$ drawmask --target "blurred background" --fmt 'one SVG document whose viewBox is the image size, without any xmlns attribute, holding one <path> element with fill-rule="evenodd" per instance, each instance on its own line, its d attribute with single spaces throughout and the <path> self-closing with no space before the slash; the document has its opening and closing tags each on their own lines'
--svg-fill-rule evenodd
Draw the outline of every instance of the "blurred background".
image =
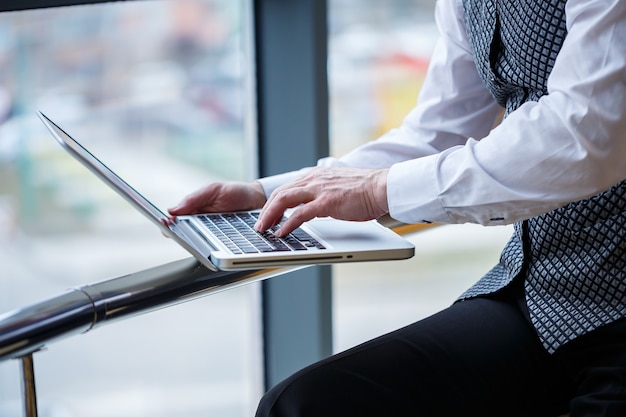
<svg viewBox="0 0 626 417">
<path fill-rule="evenodd" d="M 134 272 L 188 256 L 59 147 L 34 114 L 40 109 L 90 148 L 162 210 L 173 205 L 186 194 L 213 179 L 251 180 L 257 173 L 251 35 L 249 0 L 147 0 L 0 13 L 0 310 L 1 314 L 58 294 L 73 287 Z M 252 416 L 262 388 L 260 308 L 258 285 L 251 284 L 129 320 L 54 344 L 35 359 L 40 415 L 44 417 L 100 417 L 115 415 L 163 417 L 171 415 L 237 417 Z M 328 0 L 331 154 L 338 156 L 398 125 L 415 103 L 437 34 L 433 18 L 434 0 Z M 494 264 L 511 231 L 506 227 L 485 228 L 467 225 L 435 227 L 409 236 L 416 246 L 416 257 L 406 262 L 334 266 L 333 295 L 334 348 L 336 352 L 440 310 Z M 0 417 L 21 417 L 19 366 L 16 361 L 0 362 Z"/>
</svg>

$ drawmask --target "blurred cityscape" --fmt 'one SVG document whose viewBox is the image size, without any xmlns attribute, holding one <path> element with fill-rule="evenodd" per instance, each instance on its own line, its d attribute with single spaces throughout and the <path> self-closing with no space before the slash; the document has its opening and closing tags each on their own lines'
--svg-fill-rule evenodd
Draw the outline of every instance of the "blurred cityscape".
<svg viewBox="0 0 626 417">
<path fill-rule="evenodd" d="M 189 256 L 61 150 L 38 120 L 34 112 L 42 111 L 79 139 L 159 207 L 165 209 L 196 188 L 213 179 L 248 180 L 256 176 L 256 147 L 251 133 L 254 121 L 250 42 L 250 0 L 142 0 L 0 14 L 0 300 L 0 314 L 58 294 L 73 287 L 133 272 Z M 146 315 L 57 343 L 35 357 L 41 417 L 101 417 L 115 415 L 163 417 L 171 415 L 237 417 L 251 416 L 261 393 L 260 318 L 258 287 L 253 284 Z M 399 124 L 416 99 L 436 36 L 433 18 L 434 0 L 329 0 L 329 60 L 331 151 L 337 156 Z M 450 227 L 446 225 L 411 236 L 417 247 L 416 258 L 405 262 L 334 267 L 334 350 L 341 350 L 436 311 L 446 305 L 496 261 L 500 247 L 511 232 L 506 228 Z M 18 363 L 0 361 L 0 417 L 22 416 Z"/>
</svg>

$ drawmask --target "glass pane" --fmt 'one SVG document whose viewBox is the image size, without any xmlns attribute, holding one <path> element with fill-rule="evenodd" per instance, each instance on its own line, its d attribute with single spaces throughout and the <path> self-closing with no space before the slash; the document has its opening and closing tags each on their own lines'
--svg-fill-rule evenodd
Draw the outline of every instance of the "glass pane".
<svg viewBox="0 0 626 417">
<path fill-rule="evenodd" d="M 329 62 L 331 145 L 333 156 L 340 156 L 354 147 L 373 139 L 399 124 L 415 103 L 438 34 L 434 22 L 434 0 L 329 0 Z M 497 262 L 501 248 L 512 232 L 509 227 L 486 228 L 478 226 L 461 225 L 435 227 L 407 236 L 416 246 L 416 256 L 408 261 L 333 266 L 333 299 L 334 349 L 339 351 L 427 316 L 449 305 L 454 299 Z"/>
<path fill-rule="evenodd" d="M 56 145 L 34 113 L 41 110 L 89 148 L 163 211 L 178 202 L 183 195 L 212 179 L 245 180 L 256 177 L 255 140 L 252 134 L 253 108 L 250 39 L 250 5 L 248 0 L 166 0 L 158 1 L 131 1 L 5 13 L 0 13 L 0 236 L 2 273 L 0 280 L 0 314 L 62 293 L 69 288 L 138 271 L 190 256 Z M 261 371 L 257 287 L 250 285 L 105 327 L 52 344 L 48 350 L 34 355 L 41 415 L 90 417 L 119 415 L 146 416 L 237 416 L 252 415 L 261 390 Z M 16 361 L 0 362 L 0 416 L 21 416 L 20 383 Z"/>
</svg>

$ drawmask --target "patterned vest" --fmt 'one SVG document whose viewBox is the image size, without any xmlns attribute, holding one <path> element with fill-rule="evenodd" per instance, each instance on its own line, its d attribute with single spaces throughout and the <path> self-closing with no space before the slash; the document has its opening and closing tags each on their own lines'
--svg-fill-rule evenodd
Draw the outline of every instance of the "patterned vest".
<svg viewBox="0 0 626 417">
<path fill-rule="evenodd" d="M 499 291 L 516 279 L 524 279 L 525 295 L 531 319 L 545 348 L 552 353 L 564 344 L 596 328 L 626 316 L 626 182 L 622 182 L 591 198 L 571 203 L 558 209 L 516 224 L 513 235 L 503 250 L 499 263 L 459 298 L 464 299 Z M 489 91 L 508 114 L 527 101 L 535 101 L 547 93 L 547 79 L 566 35 L 564 7 L 567 0 L 463 0 L 466 26 L 479 74 Z"/>
</svg>

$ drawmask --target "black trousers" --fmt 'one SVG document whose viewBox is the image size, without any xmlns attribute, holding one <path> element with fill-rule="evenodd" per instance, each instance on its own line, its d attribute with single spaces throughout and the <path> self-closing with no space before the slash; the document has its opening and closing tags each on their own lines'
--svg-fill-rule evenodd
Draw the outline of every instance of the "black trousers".
<svg viewBox="0 0 626 417">
<path fill-rule="evenodd" d="M 270 390 L 260 402 L 256 417 L 473 417 L 554 417 L 570 412 L 572 417 L 626 417 L 626 320 L 621 320 L 596 330 L 568 344 L 551 356 L 544 350 L 531 324 L 521 296 L 521 288 L 513 288 L 495 297 L 474 299 L 456 303 L 440 313 L 316 363 L 293 375 Z"/>
</svg>

